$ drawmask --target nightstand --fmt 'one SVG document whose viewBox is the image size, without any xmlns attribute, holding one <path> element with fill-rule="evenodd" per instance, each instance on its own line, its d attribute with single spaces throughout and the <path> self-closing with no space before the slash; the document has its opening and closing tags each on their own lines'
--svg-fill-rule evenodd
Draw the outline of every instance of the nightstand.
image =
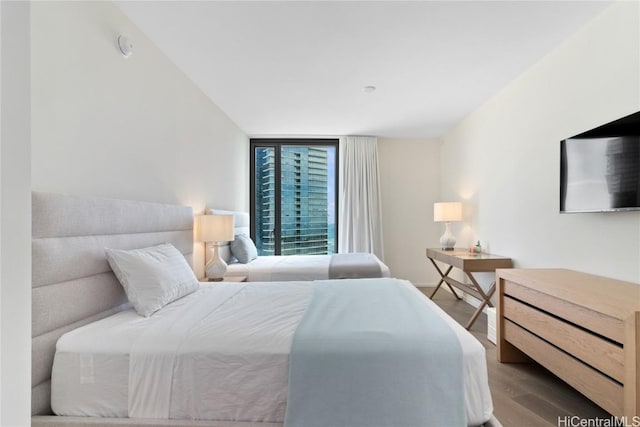
<svg viewBox="0 0 640 427">
<path fill-rule="evenodd" d="M 246 282 L 248 277 L 246 276 L 226 276 L 228 277 L 224 277 L 222 282 Z"/>
<path fill-rule="evenodd" d="M 231 282 L 246 282 L 247 280 L 247 276 L 227 276 L 221 280 L 209 280 L 205 277 L 198 278 L 198 282 L 214 283 Z"/>
<path fill-rule="evenodd" d="M 200 278 L 199 281 L 201 282 L 205 282 L 215 284 L 215 283 L 232 282 L 246 282 L 248 277 L 246 275 L 244 276 L 228 276 L 224 277 L 222 281 L 217 281 L 209 280 L 205 277 L 206 278 Z"/>
</svg>

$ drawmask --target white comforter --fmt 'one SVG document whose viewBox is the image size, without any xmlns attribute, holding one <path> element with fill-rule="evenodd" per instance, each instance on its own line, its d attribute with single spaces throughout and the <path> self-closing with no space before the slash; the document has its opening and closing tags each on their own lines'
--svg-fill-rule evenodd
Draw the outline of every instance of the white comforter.
<svg viewBox="0 0 640 427">
<path fill-rule="evenodd" d="M 167 306 L 149 318 L 143 318 L 129 310 L 70 332 L 59 339 L 52 375 L 52 409 L 60 415 L 118 417 L 171 418 L 283 422 L 286 403 L 288 376 L 288 358 L 292 337 L 311 296 L 311 285 L 307 282 L 281 283 L 226 283 L 202 286 L 200 290 Z M 489 419 L 492 409 L 488 385 L 484 349 L 478 341 L 406 281 L 402 283 L 415 291 L 416 296 L 450 323 L 463 348 L 464 364 L 465 399 L 469 424 L 474 426 Z"/>
</svg>

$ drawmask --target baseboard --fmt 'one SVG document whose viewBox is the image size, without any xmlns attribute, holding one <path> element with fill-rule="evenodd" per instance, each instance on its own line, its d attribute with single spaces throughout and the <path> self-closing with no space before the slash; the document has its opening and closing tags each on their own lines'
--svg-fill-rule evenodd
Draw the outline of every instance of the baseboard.
<svg viewBox="0 0 640 427">
<path fill-rule="evenodd" d="M 466 294 L 460 291 L 461 292 L 457 292 L 459 296 L 461 296 L 463 301 L 475 308 L 479 307 L 481 301 L 468 294 Z M 424 289 L 425 288 L 435 288 L 436 284 L 414 284 L 416 287 Z M 448 294 L 454 295 L 449 288 L 445 286 L 441 286 L 438 292 L 444 291 L 450 293 Z M 487 305 L 483 309 L 483 313 L 487 314 Z"/>
<path fill-rule="evenodd" d="M 415 287 L 420 288 L 435 288 L 435 284 L 429 283 L 413 283 Z"/>
<path fill-rule="evenodd" d="M 475 298 L 474 297 L 467 294 L 463 294 L 462 296 L 463 300 L 469 304 L 470 305 L 476 308 L 480 305 L 480 301 Z"/>
</svg>

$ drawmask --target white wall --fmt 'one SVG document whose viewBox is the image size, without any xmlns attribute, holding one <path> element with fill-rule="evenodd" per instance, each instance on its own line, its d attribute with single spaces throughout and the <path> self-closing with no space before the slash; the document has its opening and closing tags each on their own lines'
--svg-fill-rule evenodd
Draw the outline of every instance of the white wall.
<svg viewBox="0 0 640 427">
<path fill-rule="evenodd" d="M 383 227 L 385 262 L 389 267 L 393 276 L 410 280 L 417 286 L 434 285 L 440 277 L 426 257 L 425 251 L 427 247 L 438 247 L 439 238 L 444 231 L 442 224 L 433 223 L 433 203 L 440 200 L 440 142 L 436 140 L 410 139 L 392 139 L 378 138 L 379 162 L 381 181 Z M 453 224 L 453 230 L 457 232 L 457 224 Z"/>
<path fill-rule="evenodd" d="M 0 75 L 1 103 L 0 130 L 0 286 L 0 426 L 28 426 L 30 417 L 31 325 L 31 227 L 30 150 L 29 45 L 29 15 L 30 7 L 29 2 L 16 2 L 2 1 L 0 5 L 1 62 Z"/>
<path fill-rule="evenodd" d="M 88 195 L 191 205 L 197 214 L 207 206 L 227 209 L 248 210 L 249 188 L 248 137 L 171 62 L 110 2 L 34 2 L 32 6 L 32 184 L 34 190 L 83 195 Z M 116 38 L 121 33 L 129 35 L 136 49 L 131 57 L 125 59 L 116 47 Z M 199 251 L 195 258 L 196 273 L 202 273 Z"/>
<path fill-rule="evenodd" d="M 559 214 L 559 168 L 560 140 L 640 110 L 640 2 L 622 2 L 613 5 L 522 75 L 443 137 L 442 152 L 442 197 L 463 200 L 472 214 L 467 224 L 471 231 L 464 237 L 468 245 L 472 235 L 480 239 L 490 252 L 513 257 L 517 267 L 563 267 L 640 283 L 640 212 L 580 214 Z"/>
</svg>

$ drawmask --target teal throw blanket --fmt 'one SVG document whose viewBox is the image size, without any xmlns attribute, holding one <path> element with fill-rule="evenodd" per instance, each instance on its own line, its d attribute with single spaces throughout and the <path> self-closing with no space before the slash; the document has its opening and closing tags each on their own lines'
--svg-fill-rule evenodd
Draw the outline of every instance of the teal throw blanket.
<svg viewBox="0 0 640 427">
<path fill-rule="evenodd" d="M 459 341 L 452 330 L 440 316 L 428 308 L 418 295 L 396 278 L 316 281 L 312 298 L 294 335 L 291 349 L 288 394 L 285 422 L 285 427 L 462 427 L 466 425 L 462 352 Z"/>
</svg>

